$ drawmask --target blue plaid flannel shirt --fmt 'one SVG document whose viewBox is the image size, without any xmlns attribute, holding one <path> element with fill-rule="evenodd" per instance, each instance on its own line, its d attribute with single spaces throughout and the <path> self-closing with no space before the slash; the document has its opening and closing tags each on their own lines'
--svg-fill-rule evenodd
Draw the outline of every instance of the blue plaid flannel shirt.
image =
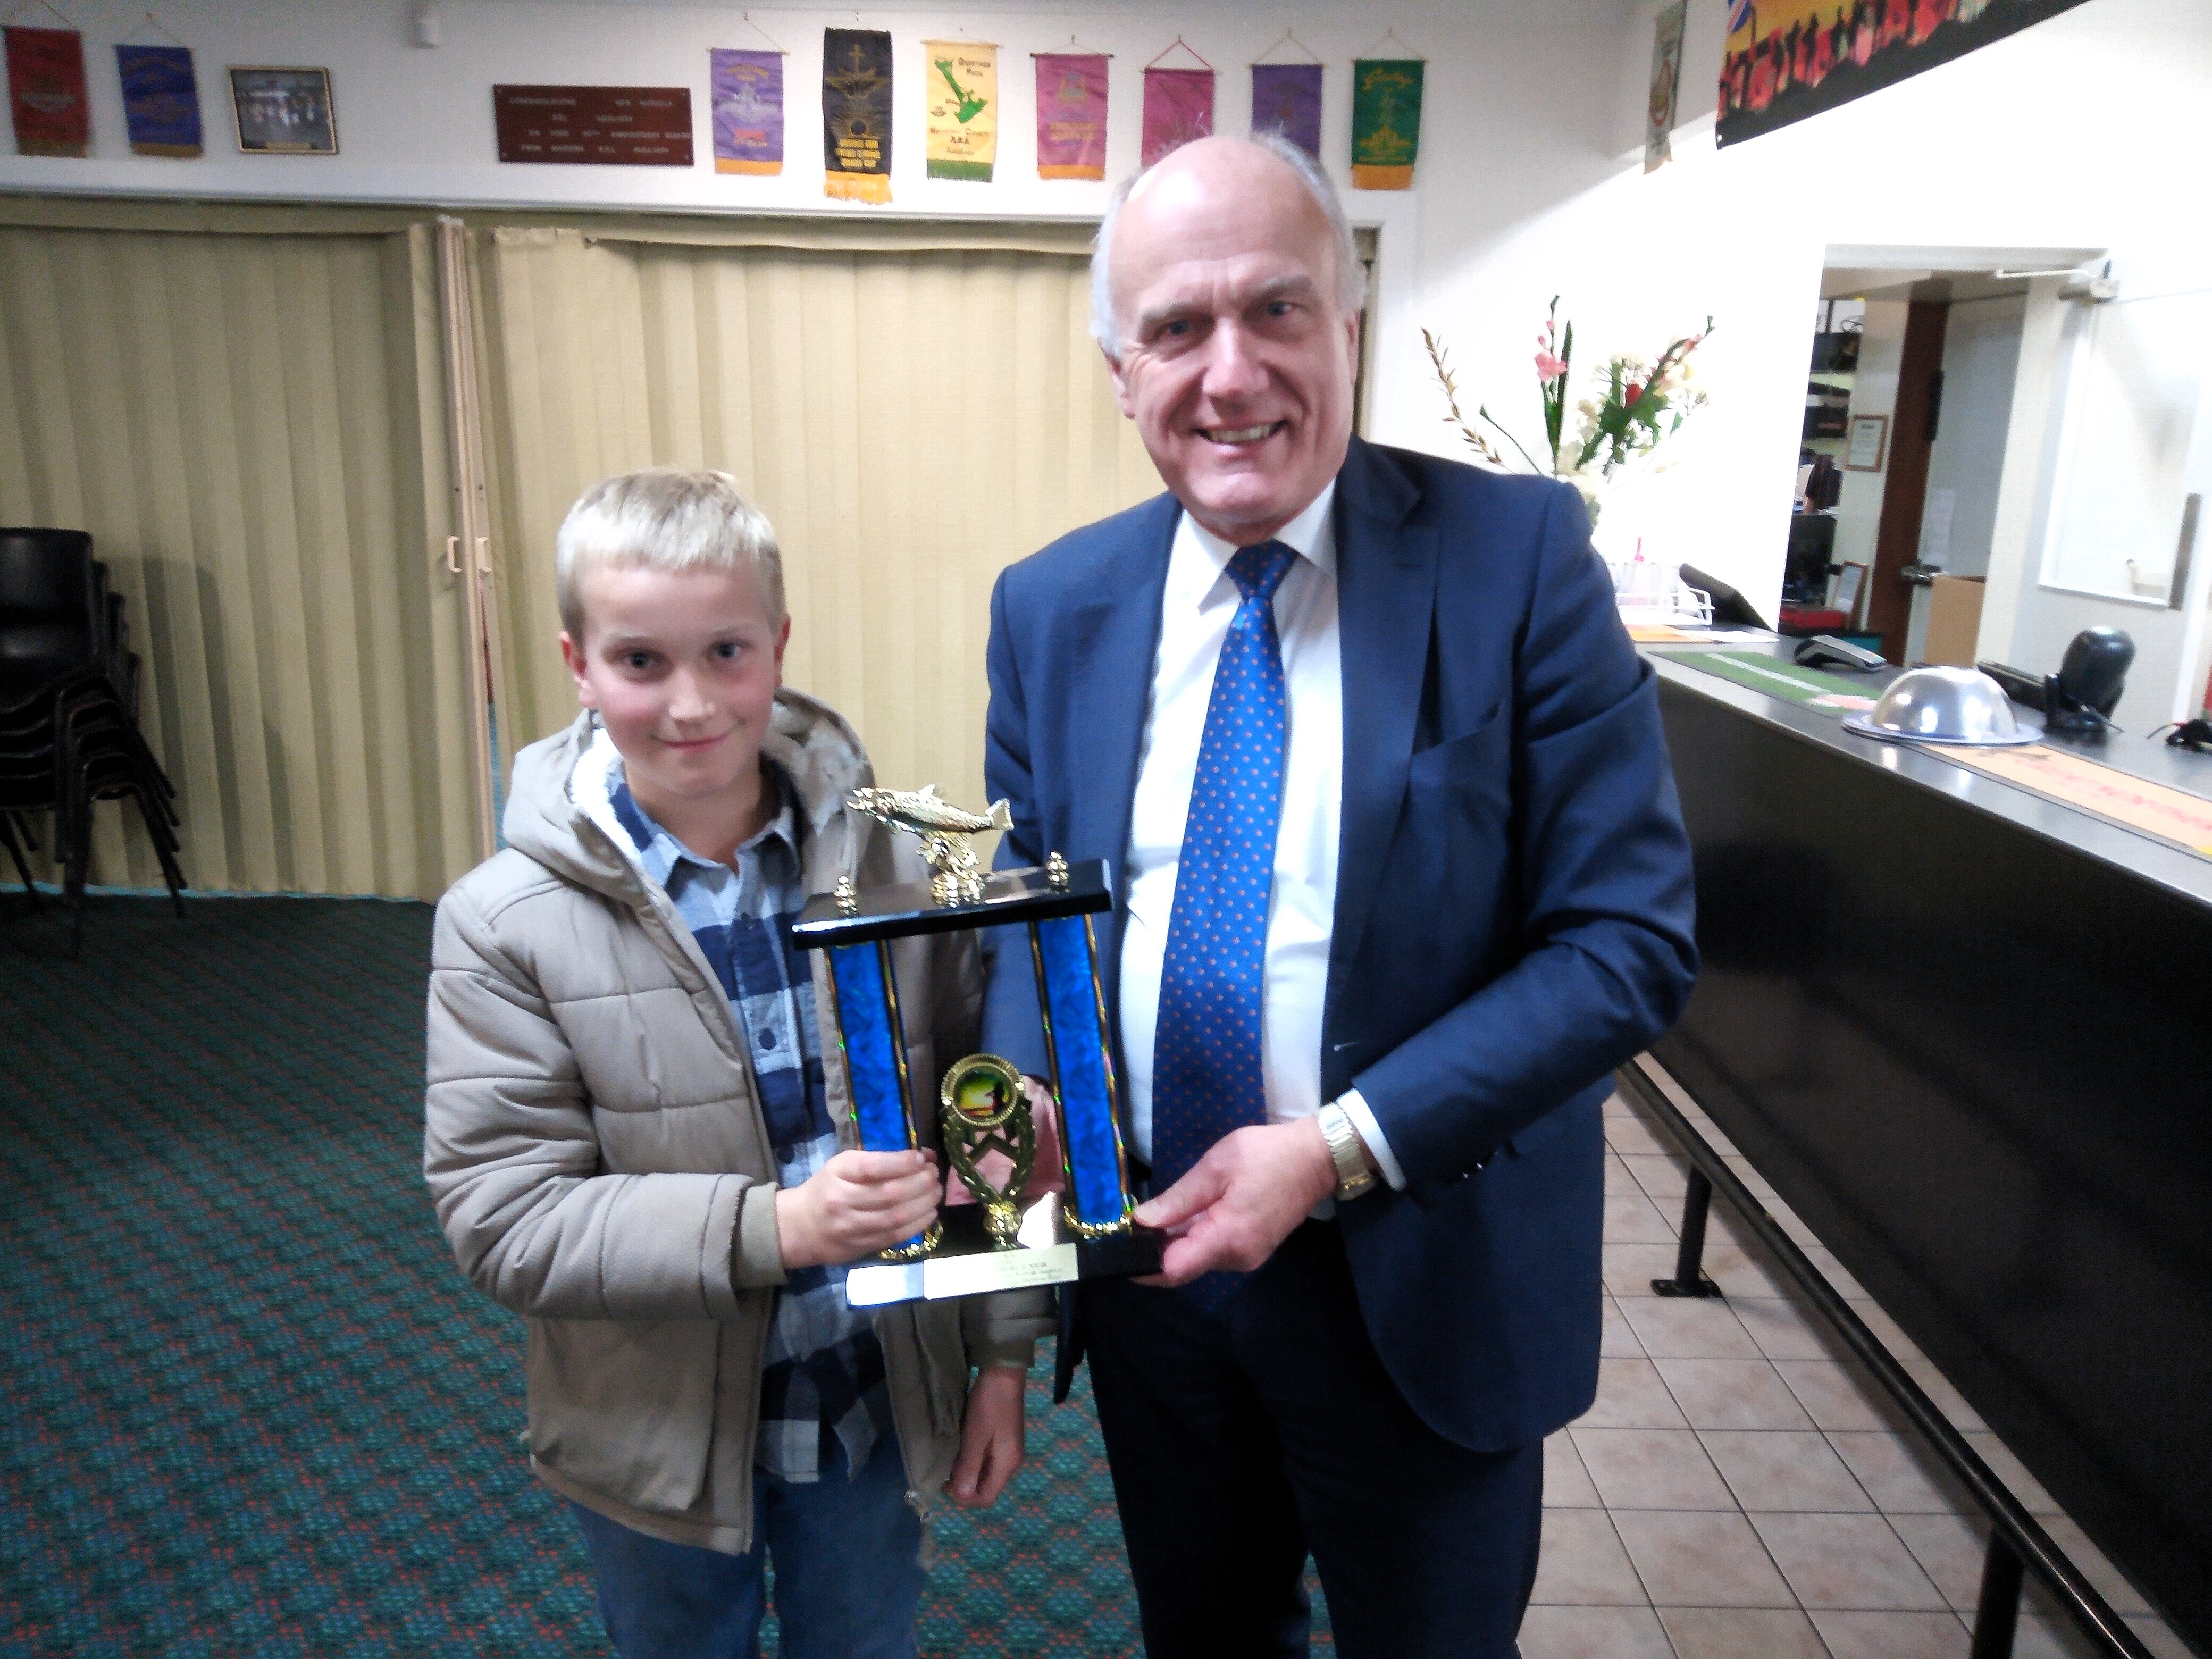
<svg viewBox="0 0 2212 1659">
<path fill-rule="evenodd" d="M 800 823 L 792 788 L 778 768 L 768 765 L 781 801 L 777 817 L 738 849 L 733 866 L 700 859 L 640 809 L 617 769 L 610 777 L 613 814 L 635 844 L 641 869 L 661 885 L 716 974 L 750 1048 L 753 1073 L 782 1187 L 801 1185 L 839 1149 L 828 1109 L 811 974 L 789 930 L 805 898 L 801 872 Z M 811 1267 L 793 1271 L 777 1293 L 764 1357 L 756 1461 L 759 1468 L 790 1482 L 805 1483 L 865 1468 L 879 1437 L 891 1431 L 883 1353 L 871 1322 L 846 1303 L 844 1267 Z"/>
</svg>

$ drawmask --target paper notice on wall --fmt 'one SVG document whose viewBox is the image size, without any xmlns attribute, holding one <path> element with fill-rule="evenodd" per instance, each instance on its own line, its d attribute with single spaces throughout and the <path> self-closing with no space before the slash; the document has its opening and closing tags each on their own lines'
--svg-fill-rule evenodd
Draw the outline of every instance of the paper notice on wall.
<svg viewBox="0 0 2212 1659">
<path fill-rule="evenodd" d="M 1941 568 L 1947 566 L 1951 545 L 1951 536 L 1958 492 L 1952 489 L 1933 489 L 1926 491 L 1917 557 L 1921 563 Z"/>
</svg>

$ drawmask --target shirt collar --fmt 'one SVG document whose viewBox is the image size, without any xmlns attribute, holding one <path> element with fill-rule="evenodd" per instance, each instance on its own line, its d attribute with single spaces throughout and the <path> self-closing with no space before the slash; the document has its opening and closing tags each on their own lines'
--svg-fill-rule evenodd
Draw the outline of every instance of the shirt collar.
<svg viewBox="0 0 2212 1659">
<path fill-rule="evenodd" d="M 611 767 L 609 802 L 614 818 L 628 837 L 641 866 L 665 885 L 669 872 L 680 865 L 687 864 L 706 871 L 728 867 L 696 854 L 647 813 L 629 789 L 619 759 Z M 763 772 L 776 793 L 777 811 L 765 825 L 738 847 L 738 856 L 757 852 L 770 841 L 781 841 L 796 859 L 799 853 L 797 815 L 793 792 L 780 765 L 763 760 Z"/>
<path fill-rule="evenodd" d="M 1336 556 L 1331 510 L 1337 483 L 1332 477 L 1312 501 L 1271 538 L 1289 547 L 1322 573 L 1334 576 Z M 1203 605 L 1238 549 L 1200 526 L 1186 509 L 1179 529 L 1190 547 L 1203 556 L 1206 568 L 1204 587 L 1193 602 Z"/>
</svg>

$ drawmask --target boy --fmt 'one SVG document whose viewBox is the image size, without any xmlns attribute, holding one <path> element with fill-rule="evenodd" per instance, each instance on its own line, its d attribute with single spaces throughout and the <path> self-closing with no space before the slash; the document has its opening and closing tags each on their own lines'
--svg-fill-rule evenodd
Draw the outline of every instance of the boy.
<svg viewBox="0 0 2212 1659">
<path fill-rule="evenodd" d="M 939 1488 L 970 1507 L 992 1503 L 1021 1458 L 1024 1377 L 1046 1309 L 1041 1292 L 855 1313 L 842 1297 L 843 1267 L 926 1227 L 942 1194 L 934 1151 L 866 1154 L 854 1146 L 842 1058 L 816 1021 L 823 970 L 788 940 L 795 911 L 846 875 L 864 887 L 923 875 L 914 848 L 842 804 L 872 776 L 854 732 L 827 707 L 781 686 L 788 625 L 774 532 L 724 473 L 659 469 L 605 479 L 571 508 L 556 547 L 563 653 L 586 711 L 574 726 L 517 756 L 501 852 L 459 882 L 439 906 L 429 994 L 425 1170 L 444 1231 L 473 1283 L 530 1319 L 528 1439 L 537 1474 L 572 1504 L 584 1529 L 611 1637 L 624 1659 L 750 1656 L 763 1613 L 763 1553 L 773 1552 L 784 1652 L 799 1659 L 912 1655 L 927 1498 Z M 975 1048 L 981 983 L 971 939 L 946 934 L 894 945 L 911 1075 L 927 1080 Z"/>
</svg>

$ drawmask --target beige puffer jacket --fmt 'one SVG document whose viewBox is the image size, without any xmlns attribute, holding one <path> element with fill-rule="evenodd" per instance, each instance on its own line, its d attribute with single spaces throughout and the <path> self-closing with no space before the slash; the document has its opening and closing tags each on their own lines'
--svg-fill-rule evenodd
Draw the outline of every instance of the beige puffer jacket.
<svg viewBox="0 0 2212 1659">
<path fill-rule="evenodd" d="M 517 756 L 502 851 L 457 883 L 438 907 L 428 998 L 425 1172 L 444 1232 L 472 1282 L 528 1321 L 528 1440 L 538 1474 L 562 1494 L 651 1536 L 733 1553 L 749 1549 L 760 1376 L 774 1287 L 784 1279 L 775 1220 L 775 1164 L 753 1085 L 747 1044 L 715 976 L 663 890 L 645 878 L 605 828 L 605 740 L 590 716 Z M 925 1514 L 955 1462 L 970 1365 L 1028 1364 L 1049 1304 L 1036 1291 L 883 1309 L 876 1318 L 913 1504 Z M 848 875 L 864 887 L 923 877 L 913 845 L 843 807 L 847 790 L 873 781 L 857 736 L 823 704 L 784 690 L 764 749 L 795 783 L 805 819 L 804 879 L 811 894 Z M 981 995 L 973 936 L 939 934 L 894 946 L 912 1076 L 928 1080 L 975 1045 Z M 850 1144 L 848 1082 L 834 1034 L 823 1034 L 827 1103 Z M 825 959 L 816 957 L 817 1007 L 830 1008 Z"/>
</svg>

